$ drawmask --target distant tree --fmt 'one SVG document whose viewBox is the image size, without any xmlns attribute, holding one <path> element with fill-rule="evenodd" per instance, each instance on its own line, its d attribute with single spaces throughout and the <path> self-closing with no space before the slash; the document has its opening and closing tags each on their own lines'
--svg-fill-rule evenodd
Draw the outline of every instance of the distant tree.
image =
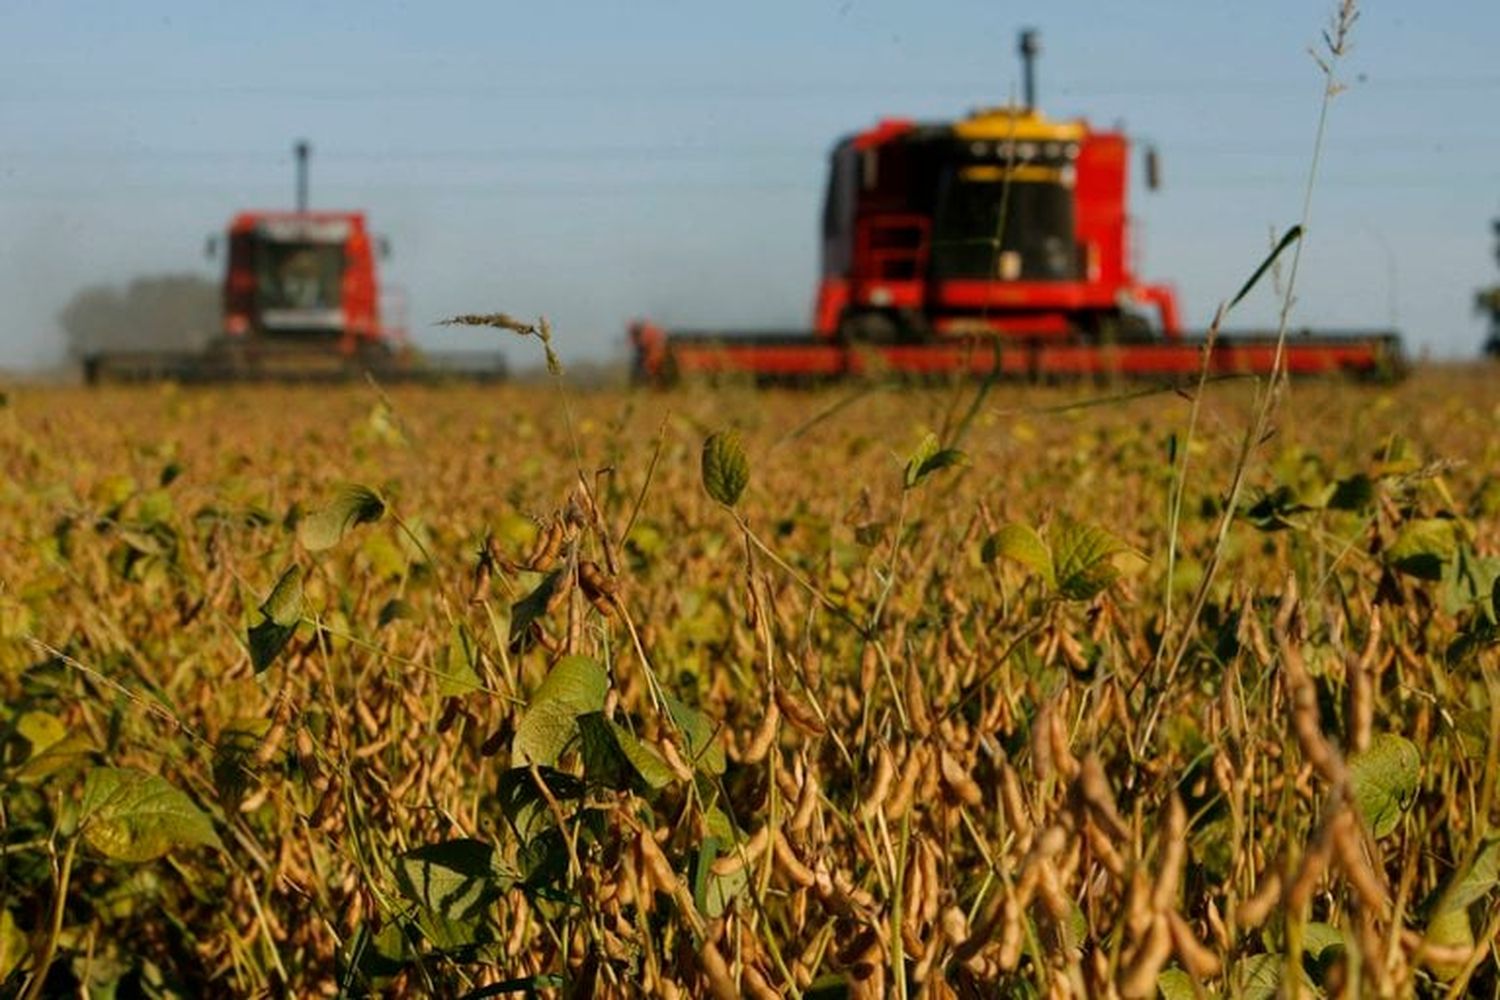
<svg viewBox="0 0 1500 1000">
<path fill-rule="evenodd" d="M 221 295 L 218 283 L 195 275 L 166 275 L 137 278 L 123 289 L 104 285 L 86 287 L 73 296 L 59 314 L 59 322 L 67 336 L 70 354 L 77 358 L 111 350 L 198 350 L 216 335 L 220 322 Z"/>
</svg>

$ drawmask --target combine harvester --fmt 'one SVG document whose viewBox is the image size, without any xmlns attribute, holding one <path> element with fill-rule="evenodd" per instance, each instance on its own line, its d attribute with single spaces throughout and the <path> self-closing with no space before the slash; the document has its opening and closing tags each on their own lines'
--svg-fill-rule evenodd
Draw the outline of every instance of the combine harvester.
<svg viewBox="0 0 1500 1000">
<path fill-rule="evenodd" d="M 371 238 L 361 212 L 310 211 L 307 207 L 307 143 L 297 143 L 297 211 L 244 211 L 233 218 L 228 230 L 221 334 L 202 351 L 105 351 L 83 358 L 86 382 L 171 380 L 187 383 L 246 381 L 339 381 L 371 375 L 381 382 L 449 380 L 495 381 L 506 377 L 504 357 L 495 353 L 425 354 L 407 345 L 402 328 L 384 321 L 375 259 L 386 254 L 383 242 Z M 210 253 L 216 253 L 219 240 L 210 240 Z"/>
<path fill-rule="evenodd" d="M 798 382 L 887 374 L 911 378 L 996 375 L 1036 380 L 1129 377 L 1176 380 L 1194 377 L 1203 369 L 1207 336 L 1183 334 L 1172 288 L 1138 281 L 1131 267 L 1127 202 L 1127 138 L 1119 132 L 1094 130 L 1086 121 L 1052 122 L 1035 109 L 1033 63 L 1038 47 L 1034 31 L 1021 33 L 1025 106 L 982 110 L 958 122 L 934 124 L 891 119 L 840 141 L 833 150 L 823 217 L 822 272 L 811 331 L 667 331 L 645 320 L 631 326 L 637 378 L 660 385 L 684 377 L 750 376 L 761 382 Z M 1405 369 L 1400 340 L 1394 332 L 1298 332 L 1287 336 L 1282 367 L 1293 375 L 1333 374 L 1394 378 Z M 1237 333 L 1218 336 L 1206 363 L 1211 374 L 1272 372 L 1278 338 L 1272 333 Z M 1155 187 L 1157 163 L 1148 155 L 1147 186 Z"/>
</svg>

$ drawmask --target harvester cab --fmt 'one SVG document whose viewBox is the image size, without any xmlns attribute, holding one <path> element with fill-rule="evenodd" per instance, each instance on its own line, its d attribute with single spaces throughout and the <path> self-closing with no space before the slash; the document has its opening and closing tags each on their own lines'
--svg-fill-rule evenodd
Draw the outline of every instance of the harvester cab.
<svg viewBox="0 0 1500 1000">
<path fill-rule="evenodd" d="M 1021 104 L 983 108 L 956 122 L 920 123 L 896 119 L 845 138 L 834 149 L 824 230 L 823 274 L 815 324 L 821 333 L 859 340 L 880 339 L 876 331 L 891 330 L 899 340 L 920 341 L 947 335 L 1019 335 L 1031 340 L 1082 336 L 1110 340 L 1150 338 L 1154 327 L 1142 312 L 1154 309 L 1165 336 L 1179 332 L 1172 289 L 1138 283 L 1131 269 L 1127 212 L 1127 138 L 1118 132 L 1095 130 L 1084 120 L 1052 120 L 1036 108 L 1034 61 L 1041 48 L 1034 30 L 1020 35 L 1024 94 Z"/>
<path fill-rule="evenodd" d="M 1176 303 L 1170 288 L 1137 283 L 1128 260 L 1128 219 L 1126 215 L 1126 140 L 1119 133 L 1094 131 L 1083 121 L 1054 121 L 1032 108 L 983 108 L 954 123 L 922 124 L 891 120 L 842 140 L 833 155 L 816 326 L 827 336 L 892 326 L 910 341 L 950 335 L 1015 334 L 1031 339 L 1078 336 L 1143 337 L 1152 329 L 1140 308 L 1156 308 L 1163 333 L 1176 334 Z"/>
<path fill-rule="evenodd" d="M 334 344 L 341 353 L 351 354 L 385 344 L 386 338 L 380 319 L 374 247 L 361 212 L 243 212 L 230 224 L 224 284 L 223 334 L 229 339 Z"/>
<path fill-rule="evenodd" d="M 235 216 L 229 225 L 223 294 L 223 336 L 229 345 L 332 346 L 345 356 L 390 350 L 389 338 L 381 323 L 376 259 L 390 253 L 386 240 L 370 236 L 362 212 L 310 211 L 308 205 L 308 171 L 311 146 L 304 140 L 294 146 L 297 165 L 296 211 L 246 211 Z"/>
</svg>

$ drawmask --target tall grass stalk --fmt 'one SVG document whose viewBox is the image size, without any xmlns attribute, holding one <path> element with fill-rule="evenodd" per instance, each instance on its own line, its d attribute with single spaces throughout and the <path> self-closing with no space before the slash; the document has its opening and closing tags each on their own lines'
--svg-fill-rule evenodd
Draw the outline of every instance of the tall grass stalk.
<svg viewBox="0 0 1500 1000">
<path fill-rule="evenodd" d="M 1208 559 L 1188 613 L 1178 633 L 1176 647 L 1161 686 L 1157 691 L 1137 748 L 1139 754 L 1147 749 L 1159 719 L 1166 692 L 1175 680 L 1190 644 L 1194 641 L 1193 632 L 1205 606 L 1221 562 L 1256 448 L 1266 440 L 1270 423 L 1285 386 L 1285 349 L 1303 250 L 1306 239 L 1297 239 L 1280 304 L 1272 371 L 1257 393 L 1253 418 L 1240 444 Z M 1299 221 L 1302 232 L 1307 232 L 1331 106 L 1344 86 L 1337 81 L 1337 67 L 1349 50 L 1351 30 L 1359 16 L 1357 0 L 1340 0 L 1323 35 L 1325 52 L 1312 51 L 1312 55 L 1325 79 Z"/>
</svg>

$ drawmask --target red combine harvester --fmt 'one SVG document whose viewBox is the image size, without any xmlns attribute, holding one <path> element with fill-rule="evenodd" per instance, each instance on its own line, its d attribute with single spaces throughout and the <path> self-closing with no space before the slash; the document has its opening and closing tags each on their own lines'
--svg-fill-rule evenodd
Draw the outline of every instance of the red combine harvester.
<svg viewBox="0 0 1500 1000">
<path fill-rule="evenodd" d="M 385 254 L 384 244 L 370 235 L 362 212 L 311 211 L 307 209 L 307 143 L 298 143 L 297 211 L 247 211 L 234 216 L 228 230 L 221 334 L 202 352 L 137 350 L 96 353 L 83 361 L 88 382 L 166 380 L 201 382 L 256 380 L 298 381 L 354 379 L 368 373 L 384 381 L 457 378 L 491 380 L 505 377 L 504 357 L 490 353 L 433 355 L 416 352 L 407 345 L 402 328 L 383 319 L 376 258 Z M 217 253 L 217 239 L 210 241 L 210 255 Z"/>
<path fill-rule="evenodd" d="M 1033 59 L 1038 49 L 1034 32 L 1022 32 L 1025 106 L 981 110 L 958 122 L 933 124 L 891 119 L 841 140 L 833 150 L 823 217 L 822 273 L 811 332 L 669 332 L 645 320 L 631 326 L 637 377 L 659 383 L 687 376 L 751 375 L 762 381 L 801 381 L 886 373 L 918 377 L 969 374 L 1044 379 L 1123 376 L 1173 379 L 1199 373 L 1206 338 L 1182 333 L 1173 289 L 1139 281 L 1130 264 L 1126 138 L 1121 132 L 1096 130 L 1084 121 L 1052 122 L 1034 108 Z M 1282 364 L 1292 374 L 1342 373 L 1390 377 L 1405 367 L 1399 338 L 1392 332 L 1317 334 L 1300 330 L 1287 337 Z M 1275 334 L 1237 334 L 1218 337 L 1208 360 L 1211 373 L 1268 373 L 1273 369 Z"/>
</svg>

